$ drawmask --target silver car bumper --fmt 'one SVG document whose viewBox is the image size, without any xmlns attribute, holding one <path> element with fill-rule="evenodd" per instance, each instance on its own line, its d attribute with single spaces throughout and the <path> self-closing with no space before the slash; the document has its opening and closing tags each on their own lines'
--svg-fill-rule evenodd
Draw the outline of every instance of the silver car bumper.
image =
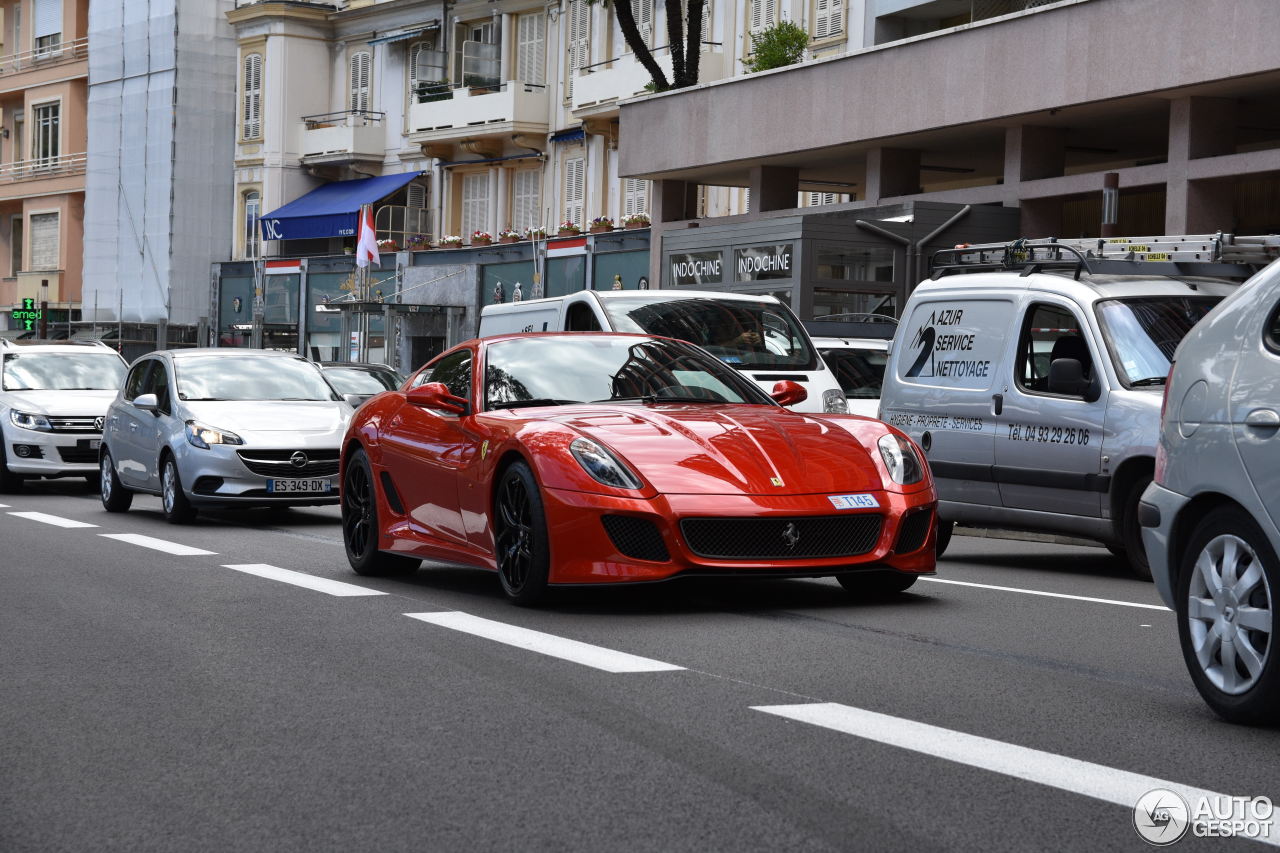
<svg viewBox="0 0 1280 853">
<path fill-rule="evenodd" d="M 17 474 L 51 477 L 94 475 L 98 470 L 98 447 L 101 441 L 101 433 L 51 432 L 24 429 L 6 426 L 2 432 L 6 464 L 9 470 Z"/>
<path fill-rule="evenodd" d="M 1175 608 L 1173 581 L 1181 555 L 1172 552 L 1170 546 L 1172 529 L 1177 516 L 1190 499 L 1153 482 L 1145 491 L 1139 504 L 1139 519 L 1142 526 L 1142 536 L 1154 583 L 1162 599 L 1171 609 Z"/>
<path fill-rule="evenodd" d="M 213 445 L 208 449 L 198 448 L 184 442 L 179 447 L 173 448 L 184 492 L 193 505 L 202 506 L 243 504 L 311 505 L 331 504 L 338 502 L 338 447 L 299 447 L 300 442 L 283 447 L 272 448 L 251 446 Z M 306 463 L 297 464 L 290 459 L 299 452 L 306 456 Z M 322 482 L 328 485 L 326 491 L 312 491 L 310 487 Z"/>
</svg>

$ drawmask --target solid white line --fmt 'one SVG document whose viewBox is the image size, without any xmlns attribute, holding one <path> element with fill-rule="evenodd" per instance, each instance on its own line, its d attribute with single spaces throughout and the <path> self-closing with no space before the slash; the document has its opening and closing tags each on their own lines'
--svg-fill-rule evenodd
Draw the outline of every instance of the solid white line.
<svg viewBox="0 0 1280 853">
<path fill-rule="evenodd" d="M 137 534 L 122 533 L 124 534 L 98 534 L 103 537 L 178 556 L 212 555 L 218 553 L 210 551 Z"/>
<path fill-rule="evenodd" d="M 793 705 L 757 706 L 753 709 L 973 767 L 1056 788 L 1133 809 L 1141 796 L 1154 788 L 1164 788 L 1180 794 L 1194 810 L 1201 798 L 1227 796 L 1212 791 L 1042 751 L 836 703 L 818 703 Z M 1280 847 L 1280 836 L 1274 815 L 1270 821 L 1272 838 L 1257 840 Z"/>
<path fill-rule="evenodd" d="M 8 515 L 27 519 L 63 528 L 94 528 L 98 525 L 39 512 L 10 512 Z"/>
<path fill-rule="evenodd" d="M 223 566 L 226 568 L 253 575 L 286 583 L 341 597 L 385 595 L 387 593 L 329 579 L 318 577 L 265 564 L 236 564 Z"/>
<path fill-rule="evenodd" d="M 609 649 L 455 611 L 427 613 L 409 613 L 405 615 L 422 621 L 613 673 L 649 672 L 683 670 L 683 667 Z"/>
<path fill-rule="evenodd" d="M 919 578 L 924 581 L 1016 593 L 1073 600 L 1170 612 L 1168 608 L 1162 605 L 1158 605 L 1126 601 L 1074 595 L 977 583 L 930 577 Z"/>
</svg>

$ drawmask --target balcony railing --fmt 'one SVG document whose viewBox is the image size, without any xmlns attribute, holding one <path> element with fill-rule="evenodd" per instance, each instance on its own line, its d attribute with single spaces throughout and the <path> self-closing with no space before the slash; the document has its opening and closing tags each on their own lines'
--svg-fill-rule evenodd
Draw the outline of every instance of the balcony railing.
<svg viewBox="0 0 1280 853">
<path fill-rule="evenodd" d="M 324 2 L 324 0 L 235 0 L 235 8 L 239 8 L 256 5 L 268 2 L 283 2 L 288 5 L 303 6 L 314 6 L 327 7 L 336 10 L 338 6 L 338 0 L 329 0 L 329 2 Z"/>
<path fill-rule="evenodd" d="M 365 110 L 348 110 L 302 117 L 306 130 L 335 127 L 357 127 L 380 126 L 385 118 L 385 113 Z"/>
<path fill-rule="evenodd" d="M 617 57 L 582 67 L 573 84 L 572 110 L 601 106 L 644 93 L 651 82 L 650 74 L 639 62 L 633 53 L 626 53 Z M 703 41 L 700 56 L 700 82 L 708 82 L 722 78 L 725 74 L 723 63 L 711 61 L 721 53 L 722 43 Z M 652 49 L 655 59 L 669 79 L 672 72 L 672 61 L 669 46 L 665 45 Z"/>
<path fill-rule="evenodd" d="M 547 86 L 512 80 L 492 86 L 475 86 L 450 89 L 447 84 L 435 84 L 426 101 L 411 104 L 409 112 L 409 132 L 440 131 L 454 129 L 478 129 L 484 125 L 510 123 L 536 125 L 546 125 L 548 121 Z"/>
<path fill-rule="evenodd" d="M 0 77 L 16 74 L 36 68 L 60 64 L 86 58 L 88 54 L 88 37 L 24 52 L 0 57 Z"/>
<path fill-rule="evenodd" d="M 61 156 L 18 161 L 0 165 L 0 183 L 9 183 L 51 177 L 82 174 L 86 171 L 87 157 L 86 152 Z"/>
<path fill-rule="evenodd" d="M 303 159 L 309 162 L 322 161 L 332 163 L 356 160 L 375 160 L 384 157 L 386 144 L 383 128 L 384 113 L 364 110 L 349 110 L 304 117 L 299 150 Z"/>
</svg>

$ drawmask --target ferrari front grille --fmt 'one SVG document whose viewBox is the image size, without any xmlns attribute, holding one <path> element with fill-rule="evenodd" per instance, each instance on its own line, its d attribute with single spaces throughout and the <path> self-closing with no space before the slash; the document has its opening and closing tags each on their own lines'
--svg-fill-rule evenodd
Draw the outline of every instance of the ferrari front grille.
<svg viewBox="0 0 1280 853">
<path fill-rule="evenodd" d="M 768 518 L 691 518 L 681 521 L 681 530 L 691 551 L 701 557 L 716 559 L 733 559 L 784 560 L 859 556 L 873 550 L 880 536 L 883 520 L 880 514 L 861 513 L 848 515 Z"/>
<path fill-rule="evenodd" d="M 605 515 L 602 519 L 603 525 L 611 540 L 620 553 L 630 558 L 656 562 L 667 562 L 670 558 L 668 550 L 657 527 L 651 520 L 632 516 Z"/>
</svg>

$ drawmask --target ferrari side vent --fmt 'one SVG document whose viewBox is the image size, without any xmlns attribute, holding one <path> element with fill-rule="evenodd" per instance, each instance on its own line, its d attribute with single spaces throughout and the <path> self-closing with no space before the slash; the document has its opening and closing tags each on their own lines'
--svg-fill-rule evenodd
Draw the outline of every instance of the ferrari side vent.
<svg viewBox="0 0 1280 853">
<path fill-rule="evenodd" d="M 898 554 L 906 554 L 917 550 L 923 546 L 932 527 L 933 515 L 932 511 L 926 509 L 914 512 L 904 517 L 900 523 L 897 543 L 894 550 Z"/>
<path fill-rule="evenodd" d="M 651 520 L 630 516 L 606 515 L 602 517 L 603 525 L 614 545 L 622 555 L 635 559 L 656 562 L 667 562 L 670 558 L 668 550 L 658 529 Z"/>
<path fill-rule="evenodd" d="M 380 477 L 386 499 L 392 511 L 399 515 L 404 515 L 405 511 L 397 491 L 391 478 L 387 471 L 382 471 Z"/>
</svg>

